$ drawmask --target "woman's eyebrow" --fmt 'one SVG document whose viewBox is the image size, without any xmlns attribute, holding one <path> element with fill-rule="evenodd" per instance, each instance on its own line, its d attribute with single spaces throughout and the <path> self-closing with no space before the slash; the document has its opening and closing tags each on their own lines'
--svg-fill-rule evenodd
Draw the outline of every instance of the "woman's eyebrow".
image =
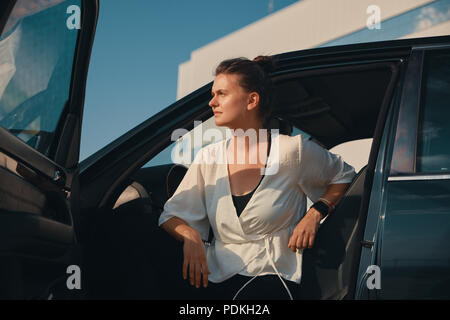
<svg viewBox="0 0 450 320">
<path fill-rule="evenodd" d="M 220 88 L 222 89 L 217 89 L 215 92 L 226 92 L 226 89 L 224 89 Z M 214 94 L 214 91 L 212 88 L 211 93 L 212 94 Z"/>
</svg>

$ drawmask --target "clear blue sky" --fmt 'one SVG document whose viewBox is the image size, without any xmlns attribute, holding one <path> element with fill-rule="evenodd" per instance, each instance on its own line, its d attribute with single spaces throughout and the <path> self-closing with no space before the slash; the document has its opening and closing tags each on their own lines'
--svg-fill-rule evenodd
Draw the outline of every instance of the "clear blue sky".
<svg viewBox="0 0 450 320">
<path fill-rule="evenodd" d="M 100 12 L 88 77 L 82 133 L 80 161 L 82 160 L 140 123 L 171 104 L 176 100 L 178 65 L 188 60 L 192 51 L 264 17 L 269 13 L 269 0 L 151 0 L 102 0 L 100 4 Z M 298 1 L 295 0 L 273 0 L 273 13 Z"/>
</svg>

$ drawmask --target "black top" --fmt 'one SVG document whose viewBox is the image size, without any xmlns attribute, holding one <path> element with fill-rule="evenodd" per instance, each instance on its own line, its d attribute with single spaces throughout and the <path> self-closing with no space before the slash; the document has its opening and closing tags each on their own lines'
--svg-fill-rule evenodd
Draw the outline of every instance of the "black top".
<svg viewBox="0 0 450 320">
<path fill-rule="evenodd" d="M 240 196 L 232 195 L 232 199 L 235 207 L 236 208 L 237 216 L 239 217 L 249 201 L 261 182 L 264 176 L 263 174 L 258 184 L 252 192 Z M 268 148 L 268 152 L 266 161 L 265 168 L 267 167 L 267 161 L 270 153 L 271 141 L 271 136 L 269 133 Z"/>
<path fill-rule="evenodd" d="M 239 217 L 244 209 L 251 198 L 257 187 L 254 190 L 247 194 L 240 196 L 232 195 L 233 202 L 236 209 L 237 215 Z"/>
</svg>

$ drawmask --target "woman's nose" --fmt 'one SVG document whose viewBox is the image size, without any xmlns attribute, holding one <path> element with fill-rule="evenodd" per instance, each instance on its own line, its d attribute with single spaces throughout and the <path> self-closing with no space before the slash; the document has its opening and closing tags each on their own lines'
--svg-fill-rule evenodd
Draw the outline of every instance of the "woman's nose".
<svg viewBox="0 0 450 320">
<path fill-rule="evenodd" d="M 217 106 L 214 96 L 209 102 L 209 106 L 213 108 Z"/>
</svg>

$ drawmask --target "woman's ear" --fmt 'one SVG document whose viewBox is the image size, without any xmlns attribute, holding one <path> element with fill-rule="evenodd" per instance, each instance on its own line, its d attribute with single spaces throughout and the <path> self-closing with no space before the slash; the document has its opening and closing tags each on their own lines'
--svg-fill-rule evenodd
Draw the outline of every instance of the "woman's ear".
<svg viewBox="0 0 450 320">
<path fill-rule="evenodd" d="M 249 111 L 252 110 L 258 106 L 260 97 L 258 93 L 256 92 L 251 92 L 248 97 L 248 105 L 247 107 Z"/>
</svg>

